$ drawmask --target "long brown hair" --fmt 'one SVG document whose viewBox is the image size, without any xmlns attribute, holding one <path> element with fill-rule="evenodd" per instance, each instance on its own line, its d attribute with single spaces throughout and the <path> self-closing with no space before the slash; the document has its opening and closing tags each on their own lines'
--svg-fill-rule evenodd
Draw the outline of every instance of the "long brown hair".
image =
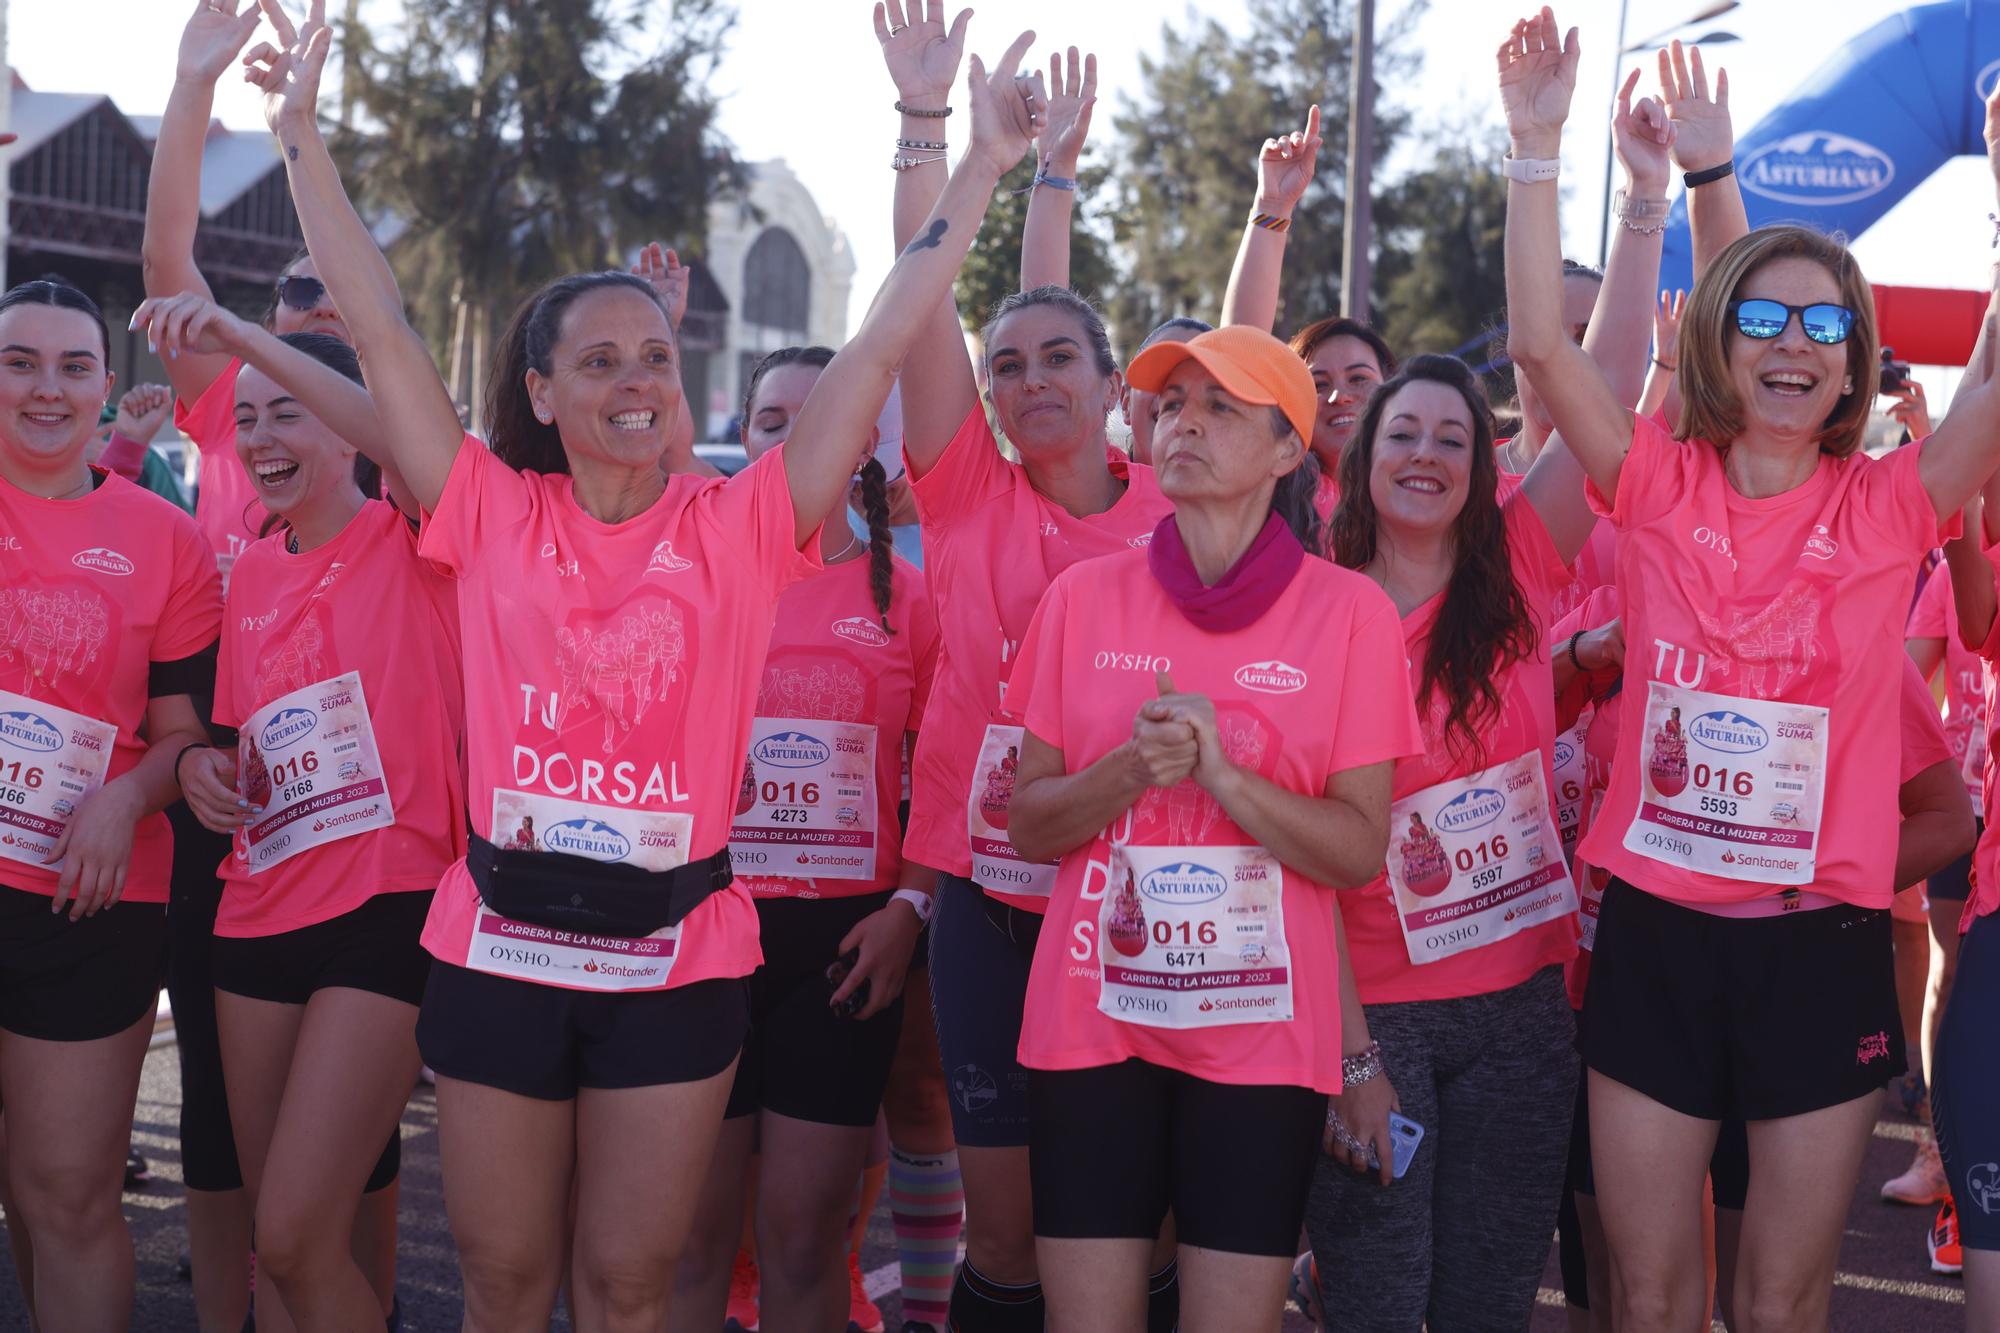
<svg viewBox="0 0 2000 1333">
<path fill-rule="evenodd" d="M 1531 610 L 1514 577 L 1500 505 L 1491 413 L 1472 370 L 1455 356 L 1424 354 L 1412 358 L 1373 394 L 1339 466 L 1340 502 L 1331 521 L 1330 554 L 1338 565 L 1363 570 L 1377 554 L 1379 520 L 1370 489 L 1374 445 L 1389 404 L 1403 387 L 1418 381 L 1446 385 L 1463 397 L 1472 421 L 1471 468 L 1466 499 L 1452 527 L 1454 565 L 1422 665 L 1417 693 L 1420 711 L 1441 697 L 1447 709 L 1440 739 L 1453 759 L 1484 767 L 1489 761 L 1480 732 L 1500 716 L 1503 696 L 1495 682 L 1507 666 L 1537 652 L 1537 630 Z"/>
</svg>

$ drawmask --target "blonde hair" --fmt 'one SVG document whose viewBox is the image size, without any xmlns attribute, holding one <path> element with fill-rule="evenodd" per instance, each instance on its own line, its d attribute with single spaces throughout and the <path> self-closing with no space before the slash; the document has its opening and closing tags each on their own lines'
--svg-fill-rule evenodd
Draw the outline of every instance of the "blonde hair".
<svg viewBox="0 0 2000 1333">
<path fill-rule="evenodd" d="M 1724 446 L 1744 430 L 1744 410 L 1733 385 L 1729 363 L 1734 323 L 1727 308 L 1749 276 L 1776 259 L 1799 258 L 1817 263 L 1838 281 L 1841 302 L 1855 313 L 1844 348 L 1853 390 L 1839 397 L 1815 436 L 1821 451 L 1842 459 L 1861 447 L 1876 393 L 1879 374 L 1879 344 L 1872 290 L 1841 237 L 1790 224 L 1758 228 L 1727 247 L 1697 280 L 1683 317 L 1679 340 L 1678 371 L 1682 403 L 1674 435 L 1681 440 L 1700 439 Z"/>
</svg>

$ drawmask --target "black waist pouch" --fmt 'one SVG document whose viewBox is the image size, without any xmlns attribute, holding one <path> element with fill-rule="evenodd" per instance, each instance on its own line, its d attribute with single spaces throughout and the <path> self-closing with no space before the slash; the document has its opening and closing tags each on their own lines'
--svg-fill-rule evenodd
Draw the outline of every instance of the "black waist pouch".
<svg viewBox="0 0 2000 1333">
<path fill-rule="evenodd" d="M 496 914 L 562 931 L 628 938 L 643 937 L 679 923 L 700 903 L 731 884 L 734 877 L 727 847 L 705 859 L 661 872 L 558 853 L 501 849 L 475 834 L 469 840 L 467 867 L 485 905 Z"/>
</svg>

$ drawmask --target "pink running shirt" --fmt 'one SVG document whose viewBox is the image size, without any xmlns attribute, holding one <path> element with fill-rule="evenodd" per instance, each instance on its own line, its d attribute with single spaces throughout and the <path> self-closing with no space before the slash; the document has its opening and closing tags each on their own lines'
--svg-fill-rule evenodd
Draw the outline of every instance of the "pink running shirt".
<svg viewBox="0 0 2000 1333">
<path fill-rule="evenodd" d="M 470 438 L 458 453 L 437 509 L 424 522 L 419 551 L 456 577 L 465 667 L 468 809 L 475 833 L 505 847 L 517 830 L 493 828 L 497 792 L 572 803 L 659 826 L 658 811 L 692 819 L 685 860 L 698 862 L 724 848 L 777 603 L 784 588 L 819 567 L 815 537 L 802 554 L 794 540 L 794 515 L 780 448 L 728 480 L 675 475 L 650 509 L 620 524 L 602 524 L 577 505 L 569 476 L 516 472 Z M 666 982 L 635 989 L 666 989 L 709 978 L 748 975 L 760 961 L 757 918 L 748 891 L 739 883 L 706 899 L 685 917 Z M 480 900 L 462 860 L 446 871 L 422 942 L 439 960 L 465 966 Z"/>
<path fill-rule="evenodd" d="M 917 731 L 935 671 L 939 631 L 923 573 L 898 557 L 894 559 L 888 633 L 871 591 L 870 559 L 864 554 L 790 586 L 780 599 L 757 702 L 757 728 L 768 731 L 779 718 L 861 725 L 869 730 L 874 748 L 872 830 L 858 802 L 849 803 L 850 817 L 835 820 L 836 830 L 872 831 L 875 873 L 869 877 L 782 877 L 759 871 L 752 857 L 772 854 L 739 836 L 731 838 L 738 881 L 755 897 L 833 898 L 859 896 L 896 887 L 901 865 L 900 806 L 906 734 Z M 777 763 L 764 766 L 765 781 L 781 786 L 815 775 Z M 756 809 L 762 797 L 738 793 L 738 820 Z M 790 826 L 765 819 L 754 827 L 763 836 L 785 832 Z M 832 807 L 834 798 L 826 795 L 815 805 Z"/>
<path fill-rule="evenodd" d="M 244 835 L 220 870 L 225 885 L 214 932 L 222 937 L 259 937 L 294 930 L 347 914 L 378 893 L 435 889 L 446 870 L 465 853 L 466 806 L 462 765 L 464 708 L 456 597 L 454 584 L 418 555 L 416 533 L 394 505 L 370 499 L 332 542 L 292 555 L 278 532 L 252 545 L 237 561 L 227 597 L 214 712 L 217 723 L 239 729 L 264 706 L 303 688 L 353 672 L 360 682 L 396 823 L 309 848 L 253 874 L 244 858 Z"/>
<path fill-rule="evenodd" d="M 1917 473 L 1921 444 L 1908 445 L 1879 460 L 1858 454 L 1839 461 L 1822 453 L 1812 477 L 1791 491 L 1757 500 L 1738 494 L 1725 476 L 1722 451 L 1706 441 L 1679 442 L 1653 421 L 1634 418 L 1634 438 L 1611 506 L 1593 486 L 1588 494 L 1619 529 L 1617 582 L 1625 591 L 1626 661 L 1621 726 L 1628 741 L 1641 736 L 1651 687 L 1733 697 L 1783 726 L 1799 727 L 1786 705 L 1827 709 L 1825 730 L 1807 729 L 1823 753 L 1824 800 L 1809 849 L 1816 860 L 1810 889 L 1857 906 L 1889 907 L 1897 824 L 1897 731 L 1877 725 L 1881 700 L 1896 696 L 1904 653 L 1900 633 L 1921 558 L 1940 538 L 1940 522 Z M 1690 905 L 1743 902 L 1780 891 L 1776 880 L 1733 878 L 1692 868 L 1665 843 L 1657 856 L 1626 847 L 1627 832 L 1682 842 L 1667 825 L 1639 824 L 1643 765 L 1651 745 L 1622 746 L 1600 818 L 1579 852 L 1592 864 L 1666 899 Z M 1799 852 L 1744 846 L 1739 865 L 1805 864 Z M 1738 754 L 1726 763 L 1716 751 L 1715 768 L 1753 764 Z"/>
<path fill-rule="evenodd" d="M 175 398 L 173 417 L 175 426 L 196 446 L 200 460 L 196 496 L 196 521 L 212 548 L 226 586 L 235 562 L 259 537 L 267 513 L 236 451 L 235 387 L 243 362 L 234 359 L 192 405 Z"/>
<path fill-rule="evenodd" d="M 1983 664 L 1978 654 L 1962 643 L 1948 566 L 1937 565 L 1919 593 L 1905 632 L 1908 639 L 1941 639 L 1945 648 L 1941 666 L 1945 679 L 1945 713 L 1944 732 L 1959 763 L 1976 808 L 1983 802 L 1983 758 L 1975 751 L 1968 766 L 1968 752 L 1977 740 L 1983 749 L 1986 723 L 1986 707 Z"/>
<path fill-rule="evenodd" d="M 1401 658 L 1402 638 L 1393 604 L 1370 580 L 1328 562 L 1309 557 L 1269 611 L 1246 629 L 1218 634 L 1197 628 L 1170 602 L 1149 570 L 1145 552 L 1128 552 L 1066 571 L 1051 586 L 1025 642 L 1010 701 L 1024 710 L 1028 731 L 1063 752 L 1067 773 L 1080 771 L 1129 740 L 1137 708 L 1157 695 L 1155 670 L 1167 669 L 1177 689 L 1213 700 L 1223 742 L 1236 763 L 1293 792 L 1321 797 L 1331 775 L 1413 753 L 1420 741 Z M 1112 840 L 1103 834 L 1063 858 L 1029 979 L 1019 1055 L 1024 1066 L 1049 1069 L 1087 1068 L 1137 1058 L 1218 1083 L 1303 1085 L 1326 1092 L 1340 1087 L 1339 966 L 1334 917 L 1326 889 L 1284 868 L 1281 893 L 1285 943 L 1289 951 L 1293 1019 L 1195 1028 L 1150 1027 L 1112 1018 L 1098 1008 L 1101 971 L 1098 925 Z M 1106 833 L 1134 846 L 1242 847 L 1254 842 L 1192 778 L 1170 789 L 1154 788 Z"/>
<path fill-rule="evenodd" d="M 1055 576 L 1080 561 L 1144 546 L 1172 506 L 1158 490 L 1152 469 L 1115 456 L 1111 472 L 1128 486 L 1109 511 L 1079 518 L 1036 492 L 1023 465 L 1002 457 L 981 406 L 975 406 L 937 462 L 925 474 L 911 474 L 926 554 L 926 572 L 937 608 L 941 641 L 935 684 L 913 760 L 912 807 L 906 846 L 910 859 L 965 878 L 973 873 L 967 814 L 975 769 L 989 725 L 1020 725 L 1011 707 L 1003 717 L 1001 699 L 1035 608 Z M 1030 911 L 1043 911 L 1044 897 L 995 892 L 995 896 Z"/>
<path fill-rule="evenodd" d="M 1988 752 L 1983 775 L 1983 795 L 1980 812 L 1985 825 L 1974 852 L 1972 890 L 1959 923 L 1961 934 L 1969 930 L 1973 921 L 2000 908 L 2000 808 L 2000 767 L 1991 746 L 1998 738 L 1993 733 L 2000 715 L 2000 644 L 2000 616 L 1994 625 L 1977 651 L 1983 663 L 1983 678 L 1986 725 L 1988 732 Z M 1996 583 L 2000 583 L 2000 546 L 1986 546 L 1984 553 L 1988 563 L 1995 566 Z"/>
<path fill-rule="evenodd" d="M 27 785 L 28 771 L 56 747 L 43 739 L 50 723 L 35 713 L 31 703 L 51 705 L 116 727 L 105 782 L 127 773 L 149 750 L 139 734 L 149 702 L 149 664 L 177 661 L 201 653 L 217 640 L 223 604 L 213 556 L 193 519 L 170 503 L 114 474 L 93 467 L 94 490 L 75 500 L 39 498 L 0 481 L 0 689 L 32 701 L 0 729 L 0 780 Z M 172 831 L 163 812 L 138 821 L 123 898 L 135 902 L 167 902 L 172 854 Z M 0 884 L 52 897 L 60 872 L 29 862 L 0 857 Z"/>
<path fill-rule="evenodd" d="M 1509 562 L 1533 618 L 1534 656 L 1507 666 L 1498 682 L 1503 705 L 1498 716 L 1479 726 L 1483 749 L 1479 756 L 1454 756 L 1441 737 L 1447 706 L 1437 695 L 1419 705 L 1424 752 L 1396 763 L 1392 799 L 1399 800 L 1444 781 L 1471 775 L 1524 754 L 1539 751 L 1545 792 L 1556 793 L 1551 757 L 1556 737 L 1554 685 L 1547 649 L 1548 605 L 1571 578 L 1539 516 L 1518 488 L 1503 500 Z M 1575 951 L 1576 929 L 1573 914 L 1545 921 L 1493 942 L 1419 965 L 1412 964 L 1388 878 L 1380 876 L 1367 885 L 1338 893 L 1360 997 L 1364 1004 L 1455 998 L 1493 993 L 1523 982 L 1544 967 L 1565 962 Z M 1408 688 L 1415 693 L 1444 598 L 1442 591 L 1400 621 Z M 1401 830 L 1391 830 L 1392 855 Z"/>
</svg>

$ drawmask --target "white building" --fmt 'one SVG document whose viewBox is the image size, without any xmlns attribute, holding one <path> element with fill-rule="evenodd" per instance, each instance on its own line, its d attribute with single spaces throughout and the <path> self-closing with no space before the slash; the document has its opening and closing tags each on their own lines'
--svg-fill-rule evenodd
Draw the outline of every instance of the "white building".
<svg viewBox="0 0 2000 1333">
<path fill-rule="evenodd" d="M 837 349 L 845 340 L 849 294 L 856 266 L 845 235 L 821 211 L 810 193 L 781 159 L 748 166 L 749 184 L 745 198 L 711 204 L 704 266 L 723 300 L 721 348 L 709 358 L 699 390 L 690 365 L 689 395 L 705 403 L 705 416 L 697 419 L 704 439 L 721 439 L 739 409 L 746 376 L 765 353 L 787 345 L 820 343 Z"/>
</svg>

